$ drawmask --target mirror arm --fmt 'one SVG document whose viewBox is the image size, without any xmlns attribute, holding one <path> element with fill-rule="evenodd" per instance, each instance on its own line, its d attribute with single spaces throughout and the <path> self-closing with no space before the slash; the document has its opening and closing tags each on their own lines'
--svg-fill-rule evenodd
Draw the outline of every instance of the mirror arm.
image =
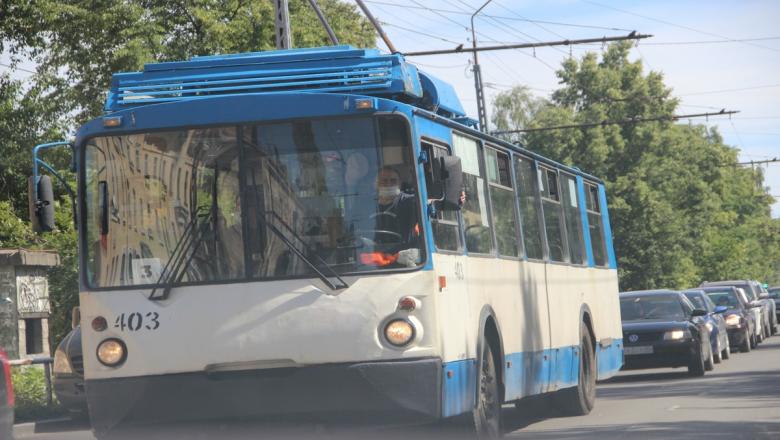
<svg viewBox="0 0 780 440">
<path fill-rule="evenodd" d="M 71 163 L 71 168 L 74 172 L 76 167 L 75 147 L 72 141 L 59 141 L 55 142 L 47 143 L 36 145 L 33 149 L 33 184 L 37 186 L 39 179 L 39 165 L 55 176 L 64 187 L 68 193 L 71 199 L 74 228 L 78 229 L 77 215 L 76 196 L 75 192 L 62 176 L 47 163 L 38 157 L 40 151 L 47 149 L 63 146 L 70 147 L 73 155 L 73 159 Z M 36 204 L 38 202 L 36 196 Z"/>
</svg>

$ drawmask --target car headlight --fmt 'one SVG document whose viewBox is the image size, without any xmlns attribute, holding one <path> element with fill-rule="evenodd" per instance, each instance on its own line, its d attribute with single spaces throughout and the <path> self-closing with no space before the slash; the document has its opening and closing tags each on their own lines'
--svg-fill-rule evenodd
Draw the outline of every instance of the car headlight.
<svg viewBox="0 0 780 440">
<path fill-rule="evenodd" d="M 710 332 L 713 330 L 713 326 L 710 322 L 706 322 L 705 325 L 709 333 Z"/>
<path fill-rule="evenodd" d="M 415 328 L 409 321 L 402 319 L 391 320 L 385 327 L 384 334 L 387 341 L 392 345 L 398 347 L 406 345 L 415 338 Z"/>
<path fill-rule="evenodd" d="M 731 326 L 737 326 L 741 325 L 742 320 L 740 316 L 735 314 L 734 314 L 727 316 L 725 320 L 726 325 Z"/>
<path fill-rule="evenodd" d="M 689 331 L 687 330 L 674 330 L 672 331 L 667 331 L 664 335 L 664 340 L 678 340 L 690 337 L 691 336 Z"/>
<path fill-rule="evenodd" d="M 66 354 L 63 350 L 58 348 L 55 352 L 53 364 L 53 374 L 72 374 L 73 372 L 71 365 Z"/>
<path fill-rule="evenodd" d="M 99 344 L 97 350 L 97 358 L 102 364 L 110 367 L 114 367 L 119 365 L 124 362 L 127 356 L 127 351 L 125 345 L 121 340 L 112 338 L 113 339 L 106 339 Z"/>
</svg>

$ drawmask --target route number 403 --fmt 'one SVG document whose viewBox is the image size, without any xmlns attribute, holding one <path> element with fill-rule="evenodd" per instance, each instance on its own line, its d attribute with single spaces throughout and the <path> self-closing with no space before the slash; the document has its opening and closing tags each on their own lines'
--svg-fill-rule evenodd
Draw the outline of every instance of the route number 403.
<svg viewBox="0 0 780 440">
<path fill-rule="evenodd" d="M 157 330 L 160 325 L 158 312 L 148 312 L 144 314 L 137 312 L 127 314 L 123 313 L 118 316 L 117 317 L 114 323 L 114 328 L 118 328 L 121 331 L 129 330 L 130 331 L 138 331 L 143 329 L 152 330 Z"/>
</svg>

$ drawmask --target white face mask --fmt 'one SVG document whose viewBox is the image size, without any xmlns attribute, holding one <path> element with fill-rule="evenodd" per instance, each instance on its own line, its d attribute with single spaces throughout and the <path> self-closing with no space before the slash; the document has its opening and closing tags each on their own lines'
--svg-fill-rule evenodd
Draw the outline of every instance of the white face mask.
<svg viewBox="0 0 780 440">
<path fill-rule="evenodd" d="M 378 195 L 381 197 L 385 198 L 394 197 L 400 194 L 400 188 L 397 186 L 392 186 L 390 187 L 378 187 Z"/>
</svg>

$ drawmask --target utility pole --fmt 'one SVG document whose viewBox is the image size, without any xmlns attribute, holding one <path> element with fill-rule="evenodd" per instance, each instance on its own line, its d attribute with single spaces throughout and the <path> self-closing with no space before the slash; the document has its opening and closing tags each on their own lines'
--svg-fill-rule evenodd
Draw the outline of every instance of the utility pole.
<svg viewBox="0 0 780 440">
<path fill-rule="evenodd" d="M 480 68 L 478 60 L 477 42 L 474 21 L 475 17 L 493 0 L 488 0 L 471 15 L 472 46 L 473 50 L 473 70 L 478 111 L 479 129 L 484 132 L 487 132 L 487 117 L 485 100 L 484 95 L 484 91 Z"/>
<path fill-rule="evenodd" d="M 276 49 L 288 49 L 292 48 L 291 32 L 289 16 L 289 9 L 288 0 L 273 0 L 275 11 L 275 25 Z"/>
</svg>

